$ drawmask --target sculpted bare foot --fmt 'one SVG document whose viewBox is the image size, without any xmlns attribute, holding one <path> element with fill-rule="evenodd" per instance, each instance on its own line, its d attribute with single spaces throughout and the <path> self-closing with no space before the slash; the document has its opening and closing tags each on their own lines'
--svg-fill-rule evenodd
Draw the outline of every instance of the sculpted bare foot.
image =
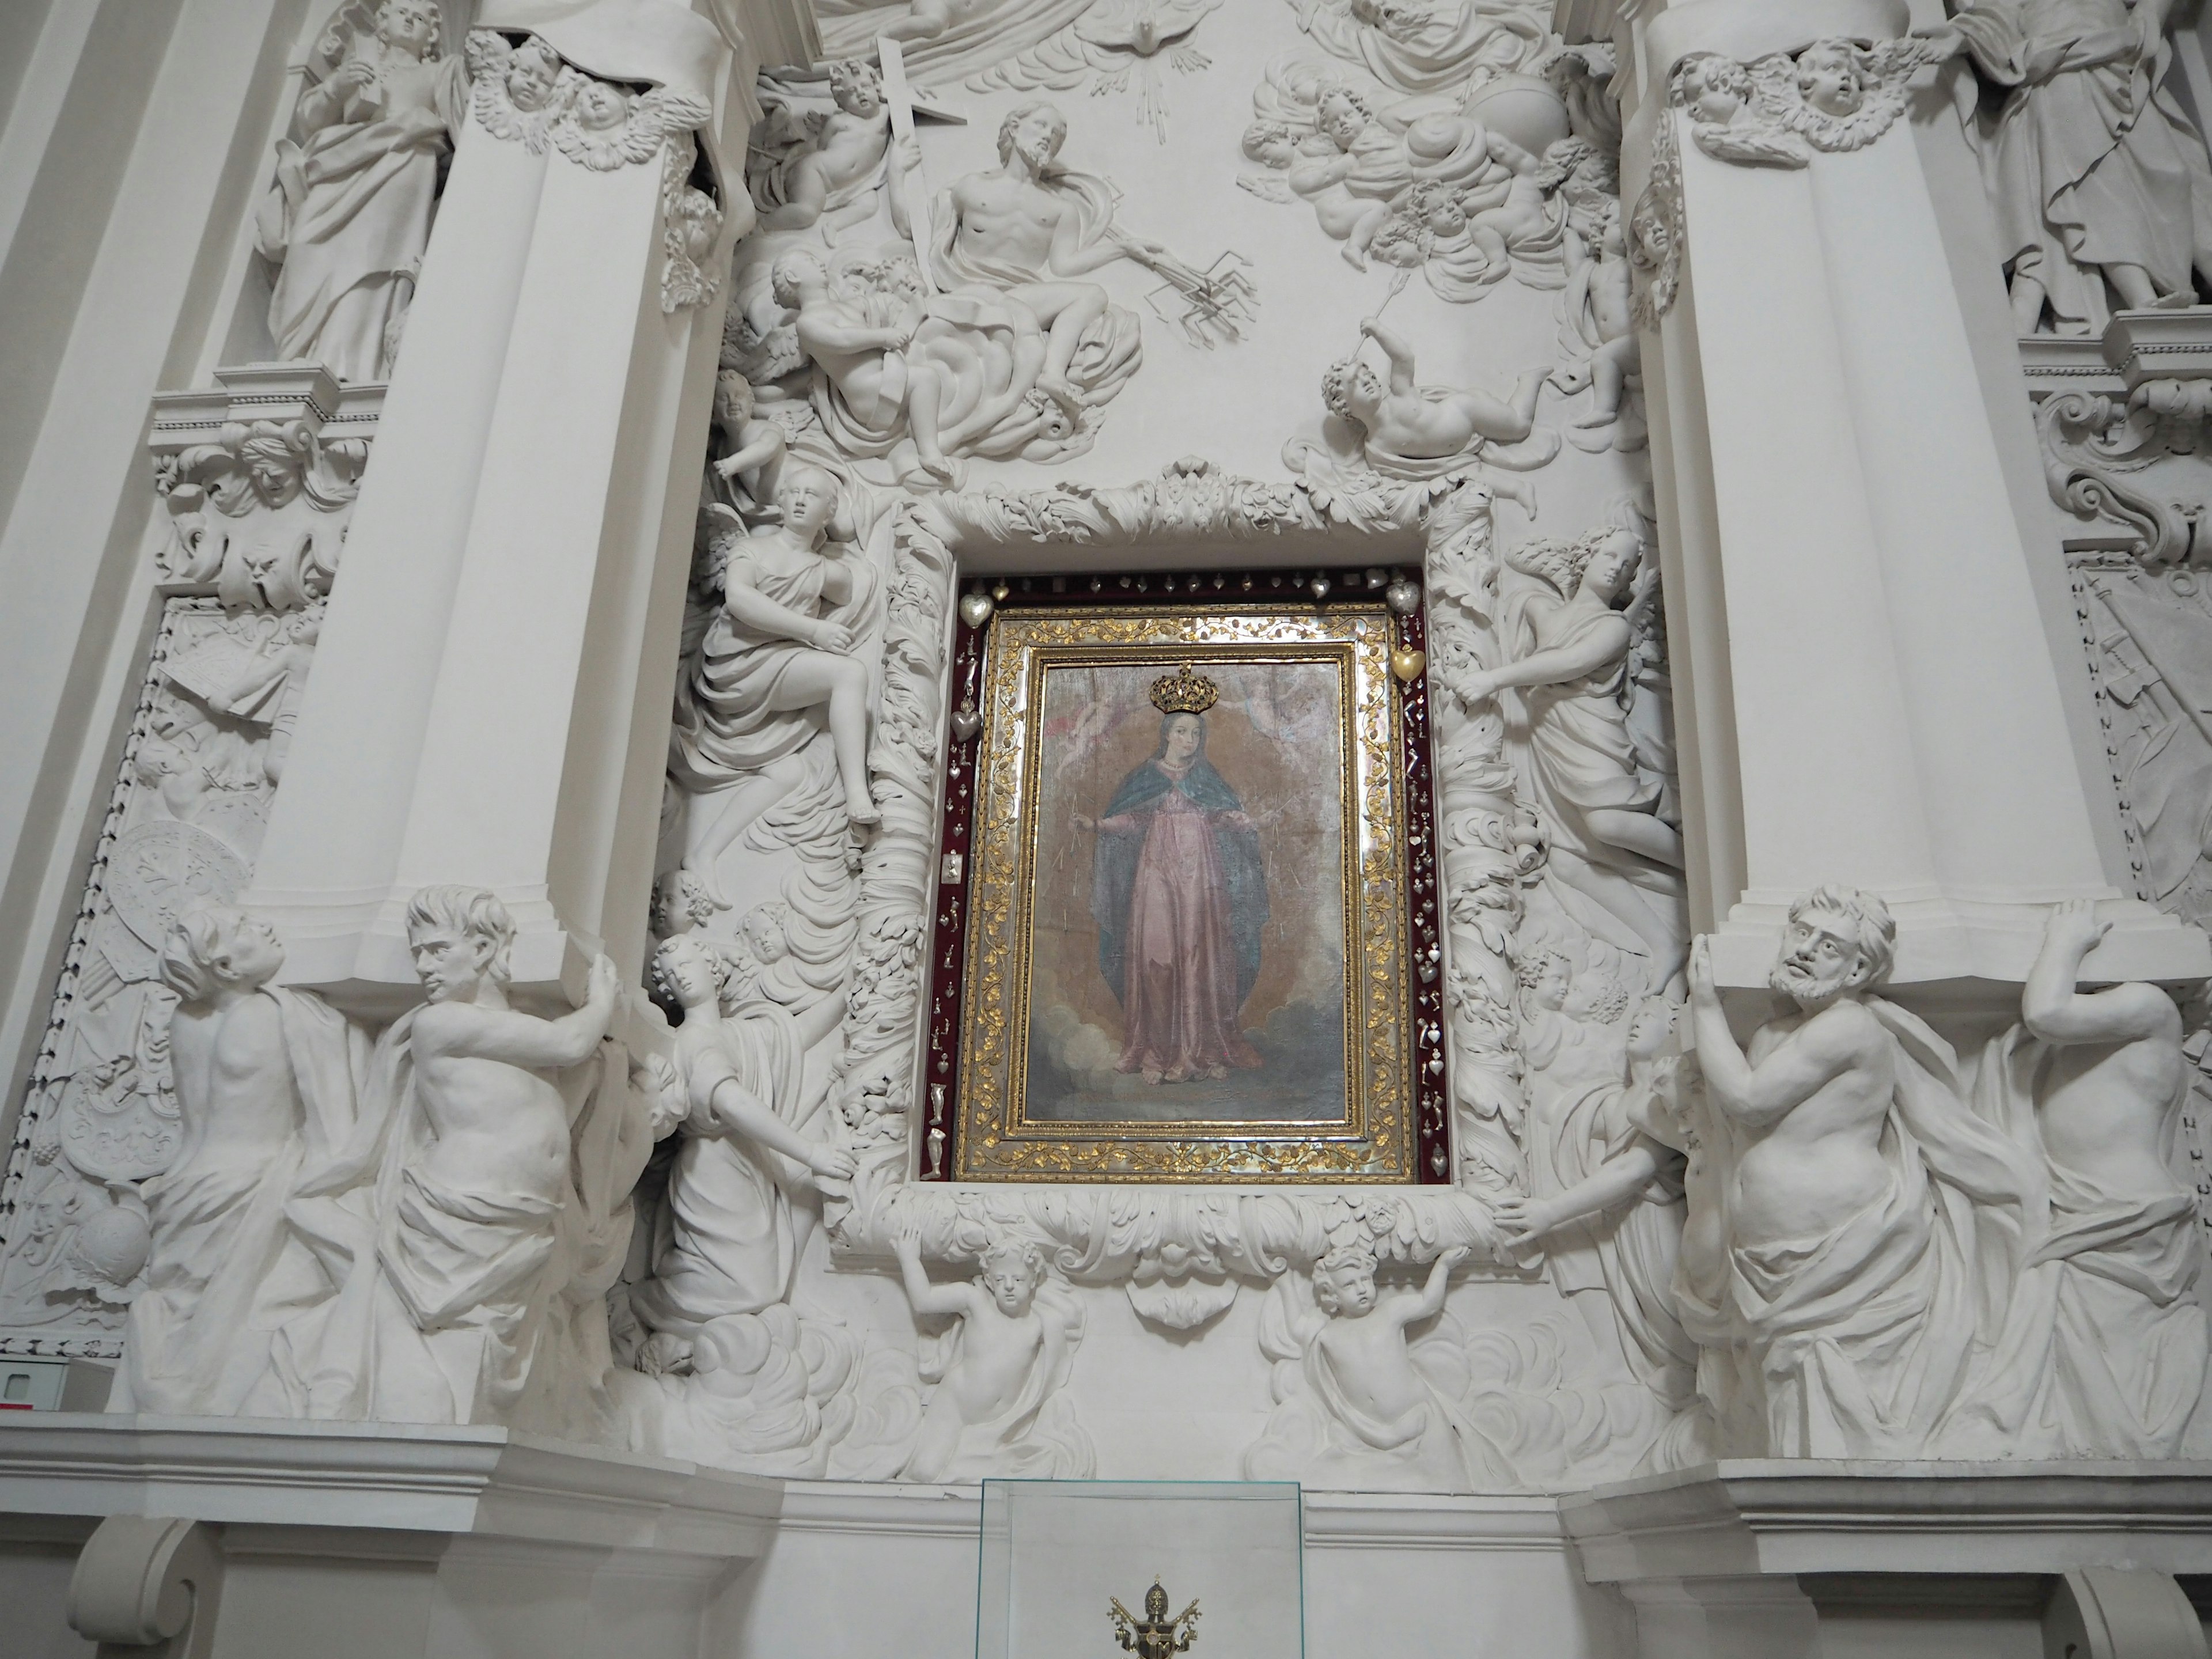
<svg viewBox="0 0 2212 1659">
<path fill-rule="evenodd" d="M 1070 383 L 1058 376 L 1041 376 L 1036 383 L 1036 388 L 1061 406 L 1072 422 L 1080 421 L 1085 407 L 1080 395 Z"/>
<path fill-rule="evenodd" d="M 1356 270 L 1364 271 L 1369 267 L 1363 252 L 1347 243 L 1341 251 L 1341 257 Z"/>
<path fill-rule="evenodd" d="M 881 824 L 881 814 L 871 798 L 866 793 L 848 793 L 848 819 L 856 828 L 871 829 Z"/>
</svg>

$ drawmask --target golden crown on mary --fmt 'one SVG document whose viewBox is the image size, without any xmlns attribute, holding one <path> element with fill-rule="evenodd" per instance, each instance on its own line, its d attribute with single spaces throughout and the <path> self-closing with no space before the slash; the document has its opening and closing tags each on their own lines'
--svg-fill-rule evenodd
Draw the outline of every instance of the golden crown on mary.
<svg viewBox="0 0 2212 1659">
<path fill-rule="evenodd" d="M 1187 713 L 1201 715 L 1218 701 L 1218 688 L 1212 680 L 1195 673 L 1188 664 L 1182 665 L 1174 674 L 1161 677 L 1153 682 L 1149 700 L 1164 714 Z"/>
</svg>

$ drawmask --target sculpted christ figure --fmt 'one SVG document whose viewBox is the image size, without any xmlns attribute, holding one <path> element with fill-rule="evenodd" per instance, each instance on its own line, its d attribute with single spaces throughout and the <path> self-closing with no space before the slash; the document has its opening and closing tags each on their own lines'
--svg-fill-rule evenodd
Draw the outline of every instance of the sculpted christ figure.
<svg viewBox="0 0 2212 1659">
<path fill-rule="evenodd" d="M 961 178 L 940 198 L 937 218 L 939 270 L 949 286 L 975 285 L 1006 291 L 1030 311 L 1047 333 L 1047 350 L 1036 387 L 1060 404 L 1073 421 L 1083 413 L 1083 395 L 1069 379 L 1069 369 L 1085 331 L 1107 313 L 1108 295 L 1099 285 L 1079 279 L 1119 258 L 1168 259 L 1165 247 L 1126 235 L 1112 225 L 1113 192 L 1105 180 L 1065 168 L 1057 159 L 1066 134 L 1066 118 L 1049 103 L 1032 101 L 1012 109 L 1001 123 L 996 141 L 1000 167 Z"/>
</svg>

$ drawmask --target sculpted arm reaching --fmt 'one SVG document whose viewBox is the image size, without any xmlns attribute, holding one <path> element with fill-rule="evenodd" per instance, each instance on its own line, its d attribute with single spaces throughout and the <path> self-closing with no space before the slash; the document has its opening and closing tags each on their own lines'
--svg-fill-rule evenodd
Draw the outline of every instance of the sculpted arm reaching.
<svg viewBox="0 0 2212 1659">
<path fill-rule="evenodd" d="M 578 1065 L 592 1054 L 605 1032 L 621 993 L 621 976 L 610 958 L 601 954 L 592 965 L 585 1006 L 557 1019 L 544 1020 L 508 1008 L 473 1002 L 432 1002 L 417 1018 L 416 1041 L 424 1054 L 456 1053 L 532 1070 L 557 1070 Z M 443 941 L 435 938 L 416 944 L 416 955 L 436 954 Z"/>
<path fill-rule="evenodd" d="M 1725 1113 L 1753 1127 L 1771 1127 L 1852 1065 L 1850 1046 L 1832 1040 L 1828 1031 L 1813 1021 L 1784 1036 L 1755 1065 L 1737 1045 L 1723 1009 L 1712 974 L 1709 937 L 1700 936 L 1692 945 L 1689 967 L 1691 1003 L 1697 1050 L 1711 1097 Z"/>
<path fill-rule="evenodd" d="M 2154 1038 L 2179 1042 L 2182 1034 L 2181 1018 L 2172 1000 L 2152 984 L 2127 983 L 2087 994 L 2075 989 L 2081 963 L 2110 930 L 2111 923 L 2096 918 L 2094 901 L 2077 900 L 2060 905 L 2051 918 L 2041 950 L 2024 988 L 2021 1018 L 2033 1036 L 2055 1044 L 2113 1043 Z"/>
</svg>

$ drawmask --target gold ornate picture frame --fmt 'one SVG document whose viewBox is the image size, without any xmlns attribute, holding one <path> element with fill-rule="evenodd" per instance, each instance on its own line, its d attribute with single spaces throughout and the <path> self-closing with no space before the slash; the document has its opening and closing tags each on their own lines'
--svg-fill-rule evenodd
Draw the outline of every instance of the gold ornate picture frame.
<svg viewBox="0 0 2212 1659">
<path fill-rule="evenodd" d="M 1036 1182 L 1418 1182 L 1424 1171 L 1422 1123 L 1443 1080 L 1415 1063 L 1436 930 L 1417 616 L 1393 611 L 1380 580 L 1326 605 L 1282 576 L 1152 580 L 1119 579 L 1098 595 L 1014 592 L 967 610 L 955 669 L 965 682 L 950 746 L 936 971 L 928 1069 L 929 1121 L 947 1129 L 922 1178 Z"/>
</svg>

